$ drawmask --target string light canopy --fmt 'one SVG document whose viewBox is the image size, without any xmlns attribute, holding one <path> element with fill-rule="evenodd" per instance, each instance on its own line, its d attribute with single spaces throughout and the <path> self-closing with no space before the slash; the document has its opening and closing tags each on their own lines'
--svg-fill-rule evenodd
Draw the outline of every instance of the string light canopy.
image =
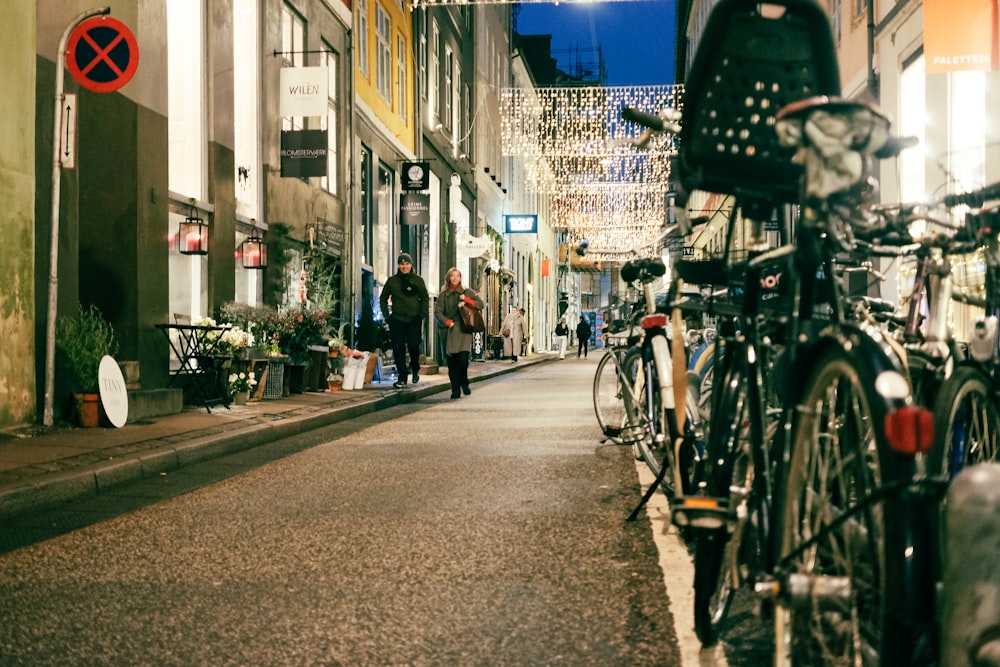
<svg viewBox="0 0 1000 667">
<path fill-rule="evenodd" d="M 242 242 L 241 247 L 242 264 L 245 269 L 256 269 L 260 270 L 266 268 L 267 264 L 267 246 L 259 235 L 258 232 L 255 219 L 251 219 L 252 228 L 250 236 Z"/>
<path fill-rule="evenodd" d="M 497 4 L 513 4 L 546 3 L 550 4 L 553 0 L 411 0 L 410 8 L 440 6 L 451 6 Z M 594 0 L 558 0 L 566 4 L 590 4 Z M 610 0 L 613 1 L 626 1 L 624 0 Z"/>
<path fill-rule="evenodd" d="M 178 250 L 181 254 L 192 255 L 206 255 L 208 251 L 208 225 L 197 213 L 193 198 L 190 203 L 190 215 L 183 220 L 179 225 L 177 238 Z"/>
<path fill-rule="evenodd" d="M 628 107 L 655 114 L 667 108 L 681 109 L 682 85 L 657 85 L 651 86 L 597 87 L 508 88 L 502 92 L 502 144 L 505 155 L 517 156 L 525 167 L 527 187 L 539 194 L 550 196 L 554 204 L 552 224 L 558 230 L 568 232 L 571 239 L 589 239 L 593 247 L 604 249 L 609 256 L 632 251 L 637 245 L 654 244 L 661 236 L 667 219 L 667 198 L 672 189 L 670 182 L 671 159 L 676 153 L 676 136 L 656 135 L 642 149 L 636 145 L 643 127 L 621 120 L 621 108 Z"/>
</svg>

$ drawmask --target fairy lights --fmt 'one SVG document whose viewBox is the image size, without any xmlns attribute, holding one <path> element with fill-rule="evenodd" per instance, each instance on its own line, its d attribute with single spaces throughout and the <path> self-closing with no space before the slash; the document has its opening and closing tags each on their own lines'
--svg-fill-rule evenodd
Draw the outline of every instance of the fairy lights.
<svg viewBox="0 0 1000 667">
<path fill-rule="evenodd" d="M 536 193 L 550 196 L 554 204 L 552 224 L 573 239 L 586 239 L 610 256 L 657 240 L 666 222 L 666 195 L 670 190 L 670 158 L 676 154 L 676 136 L 656 135 L 641 149 L 634 144 L 644 128 L 621 120 L 621 108 L 629 107 L 654 114 L 666 108 L 681 108 L 682 85 L 657 85 L 651 86 L 599 87 L 513 88 L 503 89 L 501 137 L 504 154 L 519 157 L 525 166 L 527 186 Z"/>
</svg>

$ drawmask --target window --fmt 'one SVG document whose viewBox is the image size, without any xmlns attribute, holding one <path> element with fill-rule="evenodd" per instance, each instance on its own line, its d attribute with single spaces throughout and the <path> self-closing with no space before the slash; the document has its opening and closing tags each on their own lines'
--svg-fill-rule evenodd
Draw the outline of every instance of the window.
<svg viewBox="0 0 1000 667">
<path fill-rule="evenodd" d="M 260 128 L 259 105 L 261 83 L 257 65 L 260 61 L 258 34 L 258 0 L 235 0 L 233 5 L 234 97 L 234 108 L 238 110 L 233 119 L 234 128 L 235 191 L 237 220 L 235 244 L 238 249 L 254 228 L 245 222 L 260 219 L 259 202 L 262 195 L 261 188 Z M 239 258 L 234 265 L 234 300 L 241 303 L 256 304 L 262 302 L 263 284 L 261 271 L 243 268 Z M 258 235 L 266 230 L 266 224 L 260 224 L 257 228 Z"/>
<path fill-rule="evenodd" d="M 452 50 L 450 46 L 445 46 L 444 65 L 444 79 L 442 85 L 444 97 L 442 108 L 441 119 L 449 128 L 453 126 L 452 112 L 453 106 L 453 86 L 454 60 Z"/>
<path fill-rule="evenodd" d="M 428 85 L 427 50 L 428 49 L 426 12 L 418 12 L 418 18 L 420 23 L 419 34 L 418 62 L 419 74 L 419 81 L 421 88 L 421 99 L 426 100 L 427 98 Z"/>
<path fill-rule="evenodd" d="M 440 34 L 436 19 L 432 21 L 431 38 L 429 53 L 430 60 L 429 65 L 429 73 L 430 79 L 428 93 L 428 124 L 432 129 L 435 125 L 435 120 L 437 116 L 437 104 L 439 99 L 439 82 Z"/>
<path fill-rule="evenodd" d="M 369 79 L 368 15 L 368 11 L 367 0 L 356 0 L 357 23 L 357 51 L 359 68 L 364 78 Z"/>
<path fill-rule="evenodd" d="M 235 0 L 233 10 L 234 38 L 233 42 L 234 58 L 233 86 L 234 90 L 234 108 L 240 111 L 234 117 L 234 145 L 236 214 L 249 219 L 262 217 L 258 214 L 258 200 L 260 196 L 260 120 L 259 115 L 260 83 L 257 65 L 260 61 L 258 40 L 257 0 Z"/>
<path fill-rule="evenodd" d="M 834 41 L 837 45 L 841 43 L 842 31 L 841 27 L 842 23 L 842 0 L 832 0 L 831 7 L 831 28 L 833 35 Z"/>
<path fill-rule="evenodd" d="M 388 14 L 380 4 L 376 3 L 376 49 L 377 61 L 376 84 L 379 95 L 391 106 L 392 102 L 391 61 L 390 38 L 390 30 L 391 26 Z"/>
<path fill-rule="evenodd" d="M 304 56 L 305 46 L 304 41 L 305 29 L 304 20 L 287 5 L 283 5 L 281 17 L 282 57 L 284 67 L 304 67 Z M 287 131 L 304 129 L 304 117 L 282 117 L 282 130 Z"/>
<path fill-rule="evenodd" d="M 853 14 L 853 18 L 857 19 L 857 18 L 865 16 L 867 11 L 866 2 L 868 0 L 854 0 Z"/>
<path fill-rule="evenodd" d="M 406 45 L 403 36 L 399 35 L 397 38 L 397 95 L 398 99 L 397 108 L 398 114 L 401 119 L 405 121 L 407 113 L 407 88 L 408 84 L 407 77 Z"/>
<path fill-rule="evenodd" d="M 204 191 L 206 144 L 204 49 L 202 34 L 203 17 L 200 0 L 179 0 L 167 4 L 168 45 L 175 48 L 168 48 L 168 76 L 169 108 L 168 143 L 169 189 L 187 196 L 202 199 Z"/>
<path fill-rule="evenodd" d="M 203 3 L 199 0 L 174 0 L 167 4 L 168 84 L 168 190 L 182 195 L 182 199 L 170 201 L 168 217 L 168 312 L 189 314 L 193 317 L 203 317 L 208 307 L 207 256 L 180 254 L 177 245 L 178 224 L 193 212 L 190 201 L 202 201 L 206 192 L 207 148 L 205 50 Z M 197 213 L 211 225 L 211 212 L 203 209 Z"/>
<path fill-rule="evenodd" d="M 321 129 L 327 130 L 327 146 L 328 156 L 326 176 L 321 178 L 320 186 L 332 194 L 337 194 L 338 182 L 337 169 L 339 164 L 337 157 L 338 116 L 339 82 L 340 78 L 339 67 L 339 57 L 329 44 L 324 43 L 325 52 L 322 56 L 323 65 L 327 68 L 328 100 L 327 115 L 321 120 Z"/>
</svg>

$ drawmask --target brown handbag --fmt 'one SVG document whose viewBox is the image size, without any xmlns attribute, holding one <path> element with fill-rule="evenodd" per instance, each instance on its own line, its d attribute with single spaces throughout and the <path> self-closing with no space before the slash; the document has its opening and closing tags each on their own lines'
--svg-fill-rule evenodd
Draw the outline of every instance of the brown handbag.
<svg viewBox="0 0 1000 667">
<path fill-rule="evenodd" d="M 459 307 L 460 319 L 460 328 L 465 333 L 480 333 L 485 332 L 486 328 L 481 309 L 467 304 L 463 307 Z"/>
</svg>

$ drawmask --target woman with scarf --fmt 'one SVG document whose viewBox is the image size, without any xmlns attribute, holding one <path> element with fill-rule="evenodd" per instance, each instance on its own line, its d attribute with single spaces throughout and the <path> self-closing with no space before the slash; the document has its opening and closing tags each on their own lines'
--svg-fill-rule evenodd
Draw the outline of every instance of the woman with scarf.
<svg viewBox="0 0 1000 667">
<path fill-rule="evenodd" d="M 440 326 L 444 327 L 445 345 L 452 399 L 460 398 L 462 394 L 468 395 L 472 392 L 469 385 L 468 370 L 474 334 L 463 332 L 459 324 L 461 317 L 459 309 L 471 306 L 482 309 L 485 304 L 476 292 L 462 286 L 462 274 L 457 268 L 453 267 L 447 271 L 444 284 L 440 290 L 435 309 L 435 317 Z"/>
</svg>

